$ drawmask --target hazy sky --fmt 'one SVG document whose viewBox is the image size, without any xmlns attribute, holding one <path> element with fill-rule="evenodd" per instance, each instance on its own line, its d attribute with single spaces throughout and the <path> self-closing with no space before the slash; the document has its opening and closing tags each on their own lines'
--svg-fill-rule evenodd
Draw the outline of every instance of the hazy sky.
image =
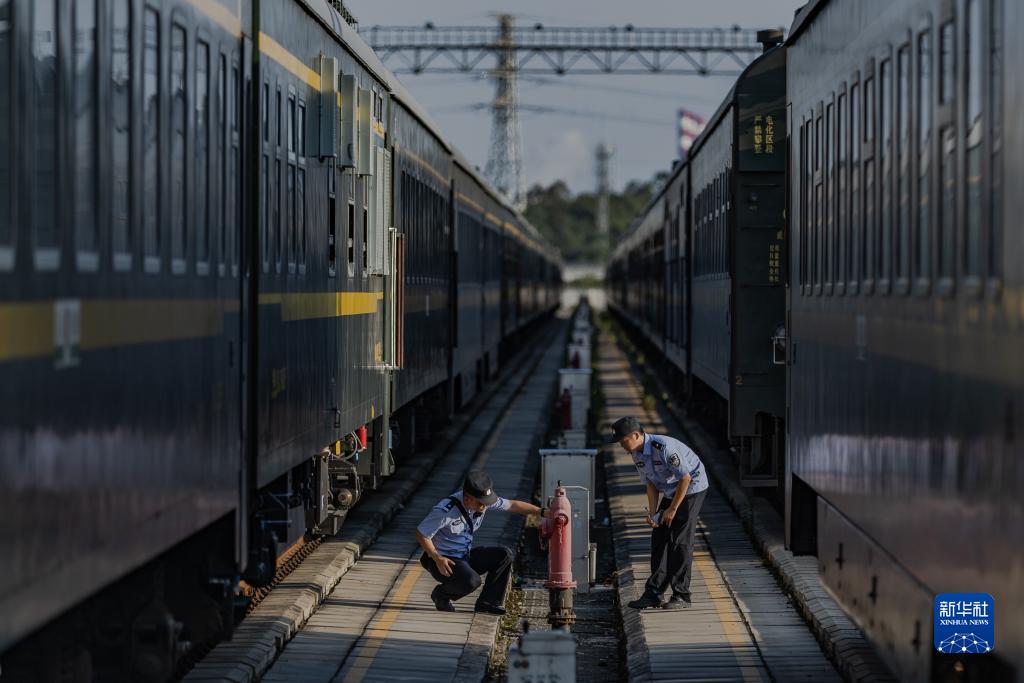
<svg viewBox="0 0 1024 683">
<path fill-rule="evenodd" d="M 564 179 L 574 192 L 591 191 L 595 186 L 594 147 L 603 140 L 616 148 L 610 168 L 613 187 L 618 189 L 631 179 L 649 179 L 656 170 L 670 167 L 674 154 L 676 109 L 684 107 L 706 117 L 714 112 L 734 77 L 589 75 L 550 76 L 541 81 L 520 81 L 520 101 L 588 112 L 588 116 L 521 113 L 524 165 L 528 185 Z M 789 27 L 794 12 L 805 0 L 635 0 L 631 2 L 596 0 L 344 0 L 364 30 L 374 25 L 421 25 L 430 20 L 436 25 L 492 25 L 498 12 L 512 12 L 520 24 L 542 23 L 546 26 L 622 26 L 630 23 L 637 27 L 730 27 L 737 24 L 745 28 Z M 464 106 L 487 102 L 493 97 L 493 85 L 486 79 L 467 74 L 401 74 L 400 78 L 467 157 L 482 168 L 486 165 L 490 140 L 490 111 L 465 111 Z M 390 61 L 388 65 L 395 68 L 400 62 Z"/>
</svg>

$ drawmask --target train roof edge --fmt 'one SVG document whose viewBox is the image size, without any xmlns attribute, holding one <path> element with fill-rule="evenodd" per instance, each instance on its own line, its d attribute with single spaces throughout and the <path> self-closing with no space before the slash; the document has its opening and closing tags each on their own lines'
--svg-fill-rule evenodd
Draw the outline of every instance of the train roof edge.
<svg viewBox="0 0 1024 683">
<path fill-rule="evenodd" d="M 737 76 L 729 90 L 704 128 L 694 141 L 689 150 L 689 156 L 695 155 L 706 142 L 736 98 L 737 87 L 750 71 L 767 58 L 775 55 L 780 50 L 784 51 L 789 43 L 788 35 L 785 41 L 766 50 L 753 59 Z M 663 197 L 670 186 L 689 164 L 689 157 L 675 163 L 661 188 L 653 194 L 634 218 L 616 243 L 611 252 L 609 260 L 614 258 L 620 245 L 635 233 L 649 212 Z M 829 0 L 816 0 L 807 4 L 798 13 L 798 19 L 811 4 L 822 5 Z"/>
<path fill-rule="evenodd" d="M 559 250 L 552 244 L 519 212 L 512 205 L 505 196 L 480 175 L 464 155 L 442 132 L 440 127 L 418 102 L 395 74 L 383 64 L 372 48 L 362 37 L 341 15 L 336 9 L 325 0 L 298 0 L 318 17 L 323 25 L 336 34 L 340 42 L 348 48 L 362 65 L 388 86 L 389 94 L 403 106 L 424 126 L 451 155 L 453 162 L 469 173 L 497 203 L 510 212 L 526 228 L 531 238 L 536 241 L 541 252 L 554 257 L 550 259 L 561 266 L 563 262 Z"/>
</svg>

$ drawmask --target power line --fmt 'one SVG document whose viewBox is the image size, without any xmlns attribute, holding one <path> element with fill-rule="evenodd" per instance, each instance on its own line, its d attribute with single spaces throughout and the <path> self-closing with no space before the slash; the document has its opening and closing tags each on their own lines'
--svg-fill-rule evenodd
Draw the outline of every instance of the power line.
<svg viewBox="0 0 1024 683">
<path fill-rule="evenodd" d="M 587 118 L 665 127 L 671 125 L 674 118 L 658 119 L 628 115 L 616 115 L 592 110 L 520 103 L 519 110 L 524 113 Z M 437 108 L 433 110 L 437 113 L 477 112 L 490 108 L 491 104 L 480 102 L 461 105 Z"/>
</svg>

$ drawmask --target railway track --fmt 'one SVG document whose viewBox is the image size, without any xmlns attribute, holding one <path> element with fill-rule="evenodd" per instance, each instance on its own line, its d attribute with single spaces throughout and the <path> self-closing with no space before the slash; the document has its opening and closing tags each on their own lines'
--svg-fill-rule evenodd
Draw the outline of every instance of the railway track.
<svg viewBox="0 0 1024 683">
<path fill-rule="evenodd" d="M 520 396 L 541 360 L 548 356 L 537 349 L 550 349 L 553 341 L 564 327 L 560 322 L 553 322 L 541 331 L 507 367 L 511 368 L 462 415 L 458 416 L 439 443 L 430 453 L 416 455 L 419 467 L 407 469 L 361 502 L 350 516 L 338 537 L 321 537 L 292 548 L 290 555 L 283 556 L 274 579 L 269 587 L 253 590 L 253 602 L 229 643 L 204 647 L 200 657 L 191 657 L 190 667 L 177 678 L 187 680 L 205 680 L 224 677 L 234 680 L 259 680 L 274 661 L 280 650 L 301 628 L 340 581 L 358 566 L 366 567 L 363 557 L 376 551 L 385 535 L 391 533 L 403 509 L 437 476 L 445 476 L 445 487 L 455 486 L 468 465 L 452 455 L 454 449 L 488 452 L 495 447 L 494 434 L 507 424 L 509 408 Z M 255 649 L 267 656 L 232 659 L 221 656 L 220 650 L 228 648 L 235 654 Z M 288 621 L 287 632 L 273 632 L 267 628 L 268 621 Z M 340 562 L 335 561 L 346 552 L 350 556 Z M 335 575 L 331 575 L 331 565 L 337 565 Z"/>
</svg>

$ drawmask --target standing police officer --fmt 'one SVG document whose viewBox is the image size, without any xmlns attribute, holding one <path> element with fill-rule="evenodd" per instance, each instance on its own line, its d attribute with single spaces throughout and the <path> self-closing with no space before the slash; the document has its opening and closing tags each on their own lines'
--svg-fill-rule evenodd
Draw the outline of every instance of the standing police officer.
<svg viewBox="0 0 1024 683">
<path fill-rule="evenodd" d="M 691 605 L 690 585 L 694 540 L 699 512 L 707 492 L 708 482 L 704 466 L 695 452 L 680 441 L 666 436 L 646 434 L 635 417 L 624 417 L 614 423 L 611 443 L 618 442 L 632 457 L 646 491 L 650 510 L 658 510 L 653 516 L 649 512 L 646 521 L 652 527 L 651 544 L 651 573 L 642 596 L 628 604 L 631 608 L 642 609 L 656 607 L 680 609 Z M 662 604 L 662 595 L 670 585 L 673 594 L 668 602 Z"/>
<path fill-rule="evenodd" d="M 475 611 L 501 615 L 506 614 L 502 604 L 511 569 L 512 552 L 504 546 L 472 547 L 473 533 L 479 529 L 488 510 L 503 510 L 525 515 L 540 513 L 541 508 L 526 502 L 501 498 L 494 493 L 492 479 L 482 471 L 474 470 L 467 474 L 462 489 L 438 503 L 417 527 L 416 538 L 424 550 L 420 560 L 422 565 L 440 584 L 432 591 L 431 596 L 437 610 L 455 612 L 452 602 L 470 594 L 482 584 L 481 573 L 488 576 L 475 606 Z"/>
</svg>

